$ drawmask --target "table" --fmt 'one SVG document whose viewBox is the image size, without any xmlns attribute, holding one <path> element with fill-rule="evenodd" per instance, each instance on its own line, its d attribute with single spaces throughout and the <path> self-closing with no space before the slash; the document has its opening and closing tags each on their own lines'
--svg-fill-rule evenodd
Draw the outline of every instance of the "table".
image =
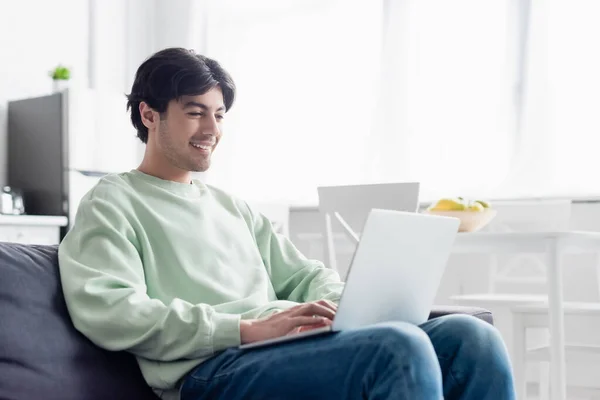
<svg viewBox="0 0 600 400">
<path fill-rule="evenodd" d="M 551 366 L 551 380 L 554 385 L 553 389 L 552 398 L 558 400 L 566 400 L 566 377 L 563 294 L 561 266 L 562 255 L 570 251 L 600 253 L 600 232 L 517 232 L 495 233 L 459 233 L 453 248 L 453 253 L 484 253 L 531 252 L 545 253 L 547 257 L 547 273 Z"/>
</svg>

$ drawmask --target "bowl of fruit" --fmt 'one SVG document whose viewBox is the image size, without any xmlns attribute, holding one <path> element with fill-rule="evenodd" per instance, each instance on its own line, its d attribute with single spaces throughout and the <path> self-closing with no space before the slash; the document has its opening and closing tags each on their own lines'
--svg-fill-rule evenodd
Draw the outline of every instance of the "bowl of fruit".
<svg viewBox="0 0 600 400">
<path fill-rule="evenodd" d="M 455 198 L 443 198 L 432 204 L 425 212 L 428 214 L 452 217 L 460 219 L 459 232 L 475 232 L 481 229 L 491 222 L 495 218 L 497 211 L 492 208 L 489 202 L 481 200 L 469 200 L 461 197 Z"/>
</svg>

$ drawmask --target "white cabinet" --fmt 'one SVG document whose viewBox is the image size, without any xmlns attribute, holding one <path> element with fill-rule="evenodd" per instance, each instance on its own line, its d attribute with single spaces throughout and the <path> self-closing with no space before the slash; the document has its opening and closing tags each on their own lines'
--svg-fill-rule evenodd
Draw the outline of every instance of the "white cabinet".
<svg viewBox="0 0 600 400">
<path fill-rule="evenodd" d="M 27 244 L 33 244 L 52 245 L 59 244 L 60 240 L 60 228 L 67 225 L 67 218 L 58 216 L 24 216 L 0 215 L 0 241 Z"/>
</svg>

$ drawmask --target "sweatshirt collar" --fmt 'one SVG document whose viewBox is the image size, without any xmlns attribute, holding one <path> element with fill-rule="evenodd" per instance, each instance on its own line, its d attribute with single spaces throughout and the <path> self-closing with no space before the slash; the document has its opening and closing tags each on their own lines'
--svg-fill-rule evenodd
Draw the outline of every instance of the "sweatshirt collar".
<svg viewBox="0 0 600 400">
<path fill-rule="evenodd" d="M 207 189 L 205 184 L 195 178 L 189 183 L 184 183 L 166 180 L 150 175 L 134 169 L 129 172 L 133 177 L 176 194 L 187 196 L 199 196 L 203 191 Z"/>
</svg>

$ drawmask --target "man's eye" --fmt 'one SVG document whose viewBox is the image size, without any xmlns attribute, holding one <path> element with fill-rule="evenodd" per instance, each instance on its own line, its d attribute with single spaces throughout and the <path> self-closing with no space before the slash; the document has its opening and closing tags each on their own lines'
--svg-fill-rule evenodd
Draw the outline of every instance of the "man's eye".
<svg viewBox="0 0 600 400">
<path fill-rule="evenodd" d="M 188 115 L 195 116 L 202 116 L 203 114 L 204 113 L 194 112 L 190 112 L 192 113 L 188 113 Z"/>
<path fill-rule="evenodd" d="M 222 115 L 216 115 L 216 119 L 219 120 L 223 120 L 224 118 L 224 116 Z"/>
</svg>

